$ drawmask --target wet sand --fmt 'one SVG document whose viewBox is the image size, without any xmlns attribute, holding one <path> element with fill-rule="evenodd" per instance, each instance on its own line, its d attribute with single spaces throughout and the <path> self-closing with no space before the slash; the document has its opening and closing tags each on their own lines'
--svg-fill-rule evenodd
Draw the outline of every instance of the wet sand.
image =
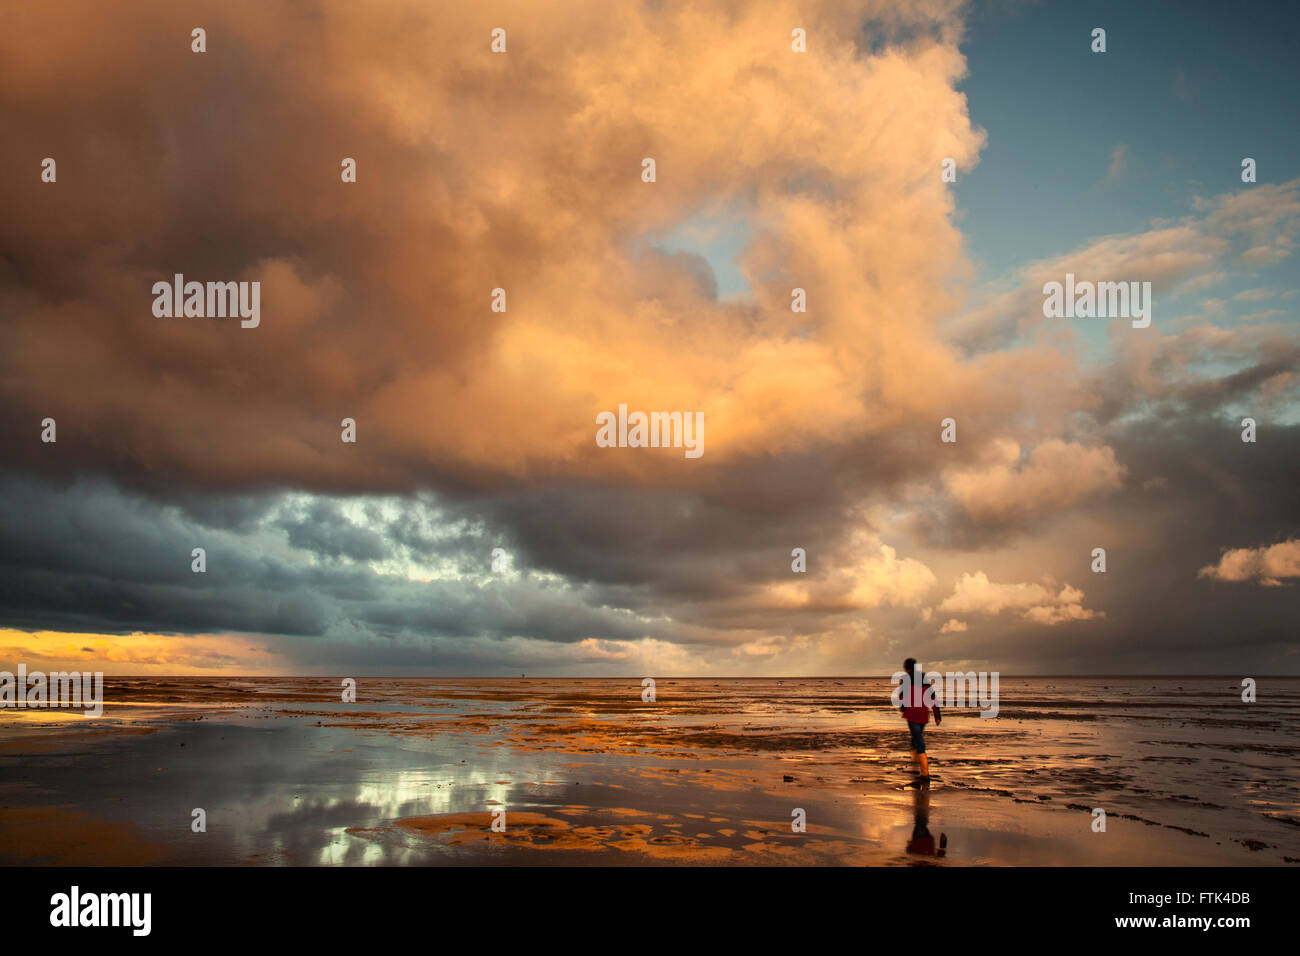
<svg viewBox="0 0 1300 956">
<path fill-rule="evenodd" d="M 1300 678 L 1262 680 L 1259 704 L 1243 704 L 1232 678 L 1003 679 L 1000 715 L 988 721 L 973 710 L 946 711 L 942 726 L 927 731 L 934 783 L 929 793 L 911 789 L 905 725 L 887 705 L 886 679 L 659 680 L 655 702 L 642 702 L 640 680 L 359 680 L 357 703 L 340 703 L 338 681 L 323 679 L 107 679 L 104 717 L 0 710 L 0 862 L 66 864 L 897 865 L 1290 865 L 1300 861 Z M 191 830 L 193 808 L 206 811 L 207 832 Z M 1093 809 L 1106 810 L 1106 832 L 1093 832 Z M 791 829 L 799 810 L 807 823 L 803 833 Z"/>
</svg>

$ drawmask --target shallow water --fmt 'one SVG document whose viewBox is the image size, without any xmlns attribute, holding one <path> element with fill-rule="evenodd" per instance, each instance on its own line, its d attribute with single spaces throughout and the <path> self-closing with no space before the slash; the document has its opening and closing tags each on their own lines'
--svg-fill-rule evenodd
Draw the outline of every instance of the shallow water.
<svg viewBox="0 0 1300 956">
<path fill-rule="evenodd" d="M 394 863 L 805 864 L 1287 864 L 1300 858 L 1300 678 L 1262 679 L 1256 704 L 1243 704 L 1234 678 L 1045 678 L 1001 680 L 999 716 L 983 720 L 974 709 L 945 711 L 942 725 L 927 730 L 935 787 L 928 795 L 911 789 L 905 725 L 888 704 L 888 679 L 659 679 L 654 703 L 642 702 L 640 680 L 358 680 L 357 703 L 340 703 L 338 681 L 322 679 L 108 678 L 104 717 L 0 710 L 0 858 L 3 862 L 390 864 Z M 207 833 L 191 832 L 192 809 L 206 811 Z M 1106 810 L 1106 832 L 1093 832 L 1093 808 Z M 492 812 L 505 810 L 505 833 L 491 831 Z M 791 832 L 797 810 L 806 814 L 807 832 Z"/>
</svg>

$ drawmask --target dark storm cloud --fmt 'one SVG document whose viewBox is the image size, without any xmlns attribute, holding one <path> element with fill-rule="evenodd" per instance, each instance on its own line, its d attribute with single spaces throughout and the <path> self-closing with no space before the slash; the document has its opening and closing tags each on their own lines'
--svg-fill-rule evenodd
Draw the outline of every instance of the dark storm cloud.
<svg viewBox="0 0 1300 956">
<path fill-rule="evenodd" d="M 1046 543 L 1058 552 L 1075 554 L 1067 580 L 1086 590 L 1088 606 L 1103 610 L 1105 617 L 1047 630 L 1010 618 L 993 618 L 997 641 L 991 644 L 989 624 L 942 636 L 917 635 L 918 652 L 932 659 L 992 658 L 1012 673 L 1032 668 L 1049 673 L 1293 673 L 1299 648 L 1294 627 L 1300 619 L 1300 578 L 1275 587 L 1198 579 L 1199 569 L 1217 562 L 1225 549 L 1258 547 L 1300 537 L 1300 425 L 1264 427 L 1257 444 L 1242 443 L 1237 423 L 1220 416 L 1219 421 L 1142 421 L 1117 430 L 1109 438 L 1129 472 L 1123 490 L 1036 527 L 1032 536 L 1022 533 L 1014 544 Z M 1092 548 L 1106 547 L 1108 568 L 1105 574 L 1090 573 Z"/>
<path fill-rule="evenodd" d="M 267 501 L 264 524 L 249 534 L 207 525 L 173 506 L 160 506 L 143 497 L 124 495 L 105 483 L 80 483 L 61 488 L 12 476 L 0 483 L 8 506 L 0 512 L 0 613 L 8 626 L 32 630 L 187 633 L 232 631 L 332 638 L 401 636 L 474 638 L 526 635 L 545 641 L 570 642 L 588 638 L 633 639 L 665 631 L 663 624 L 640 624 L 605 606 L 596 593 L 516 577 L 489 578 L 490 546 L 466 537 L 448 536 L 417 554 L 424 563 L 446 558 L 455 569 L 473 572 L 472 578 L 423 581 L 375 571 L 359 561 L 412 558 L 409 546 L 388 540 L 384 529 L 421 521 L 419 507 L 402 508 L 388 526 L 358 527 L 342 516 L 341 503 L 317 499 L 304 509 L 297 501 Z M 191 548 L 206 548 L 206 573 L 191 570 Z M 284 517 L 306 514 L 315 520 L 309 527 Z"/>
<path fill-rule="evenodd" d="M 363 527 L 344 515 L 344 501 L 294 496 L 244 504 L 243 533 L 206 525 L 182 509 L 85 483 L 58 490 L 30 480 L 8 479 L 0 534 L 3 616 L 15 627 L 103 632 L 251 632 L 322 638 L 334 659 L 362 646 L 375 662 L 425 661 L 436 646 L 438 661 L 506 667 L 495 641 L 515 634 L 551 642 L 653 638 L 724 648 L 753 632 L 794 637 L 852 626 L 855 614 L 811 609 L 777 611 L 747 606 L 745 598 L 763 583 L 789 578 L 786 537 L 810 525 L 766 526 L 748 507 L 729 512 L 725 504 L 568 489 L 454 503 L 397 499 L 361 507 Z M 1289 622 L 1300 619 L 1300 590 L 1197 580 L 1197 572 L 1228 548 L 1253 546 L 1300 534 L 1300 498 L 1295 493 L 1300 427 L 1268 429 L 1257 445 L 1245 445 L 1233 428 L 1146 425 L 1112 437 L 1131 474 L 1122 492 L 1086 508 L 1086 517 L 1114 531 L 1114 538 L 1078 540 L 1076 528 L 1038 528 L 1035 536 L 1079 555 L 1072 578 L 1106 617 L 1044 631 L 1021 620 L 999 619 L 939 637 L 909 609 L 881 608 L 872 621 L 929 659 L 991 659 L 1009 670 L 1095 670 L 1099 659 L 1120 670 L 1172 672 L 1182 667 L 1221 669 L 1234 662 L 1277 669 L 1295 645 Z M 374 571 L 353 559 L 443 561 L 464 579 L 423 582 Z M 505 545 L 516 567 L 558 576 L 564 585 L 528 576 L 496 580 L 488 571 L 491 548 Z M 1087 554 L 1098 543 L 1108 548 L 1108 574 L 1086 574 Z M 190 545 L 208 547 L 208 574 L 190 572 Z M 425 648 L 380 643 L 395 638 L 415 638 Z"/>
</svg>

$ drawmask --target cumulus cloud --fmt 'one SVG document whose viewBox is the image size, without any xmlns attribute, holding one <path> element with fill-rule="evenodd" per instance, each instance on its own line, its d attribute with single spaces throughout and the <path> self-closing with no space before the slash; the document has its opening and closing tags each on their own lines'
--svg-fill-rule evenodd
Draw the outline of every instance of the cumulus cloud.
<svg viewBox="0 0 1300 956">
<path fill-rule="evenodd" d="M 1090 494 L 1120 488 L 1125 470 L 1117 461 L 1113 449 L 1105 446 L 1095 447 L 1054 439 L 1041 443 L 1024 456 L 1018 443 L 1003 438 L 992 443 L 986 462 L 971 468 L 954 469 L 945 473 L 943 481 L 950 494 L 975 521 L 1004 521 L 1041 515 L 1048 512 L 1061 511 Z"/>
<path fill-rule="evenodd" d="M 1204 566 L 1198 573 L 1199 577 L 1229 582 L 1244 582 L 1253 581 L 1267 587 L 1277 587 L 1283 585 L 1283 579 L 1300 577 L 1300 539 L 1290 539 L 1276 544 L 1254 548 L 1233 549 L 1225 552 L 1217 564 Z"/>
<path fill-rule="evenodd" d="M 854 566 L 841 570 L 834 570 L 817 580 L 774 584 L 769 590 L 767 600 L 770 606 L 785 608 L 814 607 L 847 609 L 867 609 L 883 605 L 904 606 L 918 606 L 937 582 L 935 575 L 923 562 L 909 557 L 899 558 L 895 548 L 885 544 L 881 544 Z"/>
<path fill-rule="evenodd" d="M 1066 584 L 1057 589 L 1054 583 L 993 583 L 983 571 L 972 573 L 964 573 L 957 582 L 951 595 L 937 606 L 940 612 L 994 616 L 1007 612 L 1020 616 L 1033 623 L 1050 626 L 1070 621 L 1081 621 L 1104 615 L 1099 612 L 1083 607 L 1084 593 L 1079 589 Z"/>
<path fill-rule="evenodd" d="M 11 317 L 0 365 L 0 398 L 20 412 L 4 423 L 53 415 L 72 439 L 56 461 L 14 441 L 27 466 L 49 469 L 99 468 L 138 482 L 143 458 L 151 479 L 229 488 L 270 481 L 327 490 L 408 490 L 430 483 L 583 475 L 675 485 L 685 481 L 680 454 L 615 455 L 594 446 L 595 414 L 611 408 L 702 410 L 706 423 L 705 465 L 840 440 L 845 433 L 881 432 L 937 400 L 916 390 L 916 381 L 979 386 L 928 332 L 951 301 L 944 282 L 965 269 L 950 190 L 931 172 L 937 155 L 972 169 L 984 140 L 967 115 L 958 2 L 804 4 L 796 15 L 787 2 L 526 5 L 511 12 L 509 55 L 489 52 L 493 14 L 477 7 L 391 2 L 383 17 L 344 2 L 275 6 L 237 1 L 210 9 L 208 53 L 196 58 L 186 44 L 192 14 L 160 1 L 141 19 L 102 19 L 93 3 L 21 7 L 0 43 L 8 80 L 0 94 L 11 140 L 43 144 L 71 172 L 43 193 L 7 166 L 0 181 L 7 222 L 1 296 Z M 262 325 L 251 332 L 218 321 L 153 318 L 149 286 L 180 271 L 190 278 L 262 281 Z M 715 214 L 739 222 L 748 241 L 737 263 L 751 290 L 741 301 L 718 301 L 707 264 L 660 248 L 668 233 Z M 819 40 L 817 56 L 790 54 L 787 24 L 797 21 Z M 358 421 L 358 453 L 340 448 L 337 423 L 346 415 Z M 885 46 L 870 56 L 859 47 L 865 20 Z M 358 159 L 358 183 L 339 183 L 340 157 Z M 807 289 L 809 312 L 791 313 L 790 288 Z M 507 290 L 507 312 L 490 311 L 490 290 Z M 657 183 L 641 182 L 641 160 L 657 160 Z"/>
</svg>

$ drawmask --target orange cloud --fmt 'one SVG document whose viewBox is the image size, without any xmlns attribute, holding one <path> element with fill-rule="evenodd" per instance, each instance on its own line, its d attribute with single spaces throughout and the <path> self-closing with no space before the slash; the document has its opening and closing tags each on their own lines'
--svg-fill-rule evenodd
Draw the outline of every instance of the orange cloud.
<svg viewBox="0 0 1300 956">
<path fill-rule="evenodd" d="M 1117 461 L 1113 449 L 1103 446 L 1094 448 L 1053 438 L 1035 447 L 1022 462 L 1020 444 L 1009 440 L 997 440 L 990 445 L 989 462 L 974 467 L 949 470 L 944 476 L 944 482 L 950 494 L 974 520 L 1005 520 L 1012 517 L 1026 517 L 1064 509 L 1088 495 L 1120 488 L 1125 470 Z"/>
<path fill-rule="evenodd" d="M 1229 550 L 1224 553 L 1217 565 L 1209 565 L 1200 569 L 1198 577 L 1231 582 L 1244 582 L 1253 580 L 1265 586 L 1274 587 L 1283 585 L 1282 579 L 1300 577 L 1300 539 L 1291 539 L 1269 546 Z"/>
<path fill-rule="evenodd" d="M 952 594 L 937 607 L 939 611 L 961 614 L 997 615 L 1009 611 L 1035 623 L 1050 626 L 1070 621 L 1087 620 L 1105 615 L 1083 607 L 1084 592 L 1067 584 L 1056 590 L 1054 584 L 1020 583 L 1005 584 L 992 582 L 984 572 L 963 573 Z"/>
<path fill-rule="evenodd" d="M 0 393 L 32 416 L 58 419 L 64 458 L 31 458 L 32 467 L 121 466 L 148 459 L 152 475 L 212 486 L 288 480 L 317 486 L 409 489 L 430 474 L 627 476 L 654 482 L 687 482 L 681 455 L 604 453 L 594 443 L 596 413 L 618 407 L 703 411 L 708 464 L 806 447 L 935 417 L 952 392 L 975 402 L 985 373 L 969 370 L 931 332 L 952 301 L 946 282 L 967 272 L 942 159 L 971 170 L 984 141 L 956 87 L 967 67 L 958 47 L 961 4 L 767 0 L 700 5 L 516 4 L 505 10 L 408 1 L 364 9 L 327 1 L 312 10 L 236 1 L 207 9 L 208 53 L 189 52 L 192 13 L 160 1 L 148 16 L 103 20 L 93 2 L 21 7 L 0 42 L 8 88 L 24 97 L 9 136 L 58 154 L 58 189 L 31 189 L 28 176 L 0 169 L 0 191 L 20 257 L 16 273 L 34 278 L 19 294 L 1 368 Z M 152 316 L 150 285 L 179 271 L 196 280 L 261 280 L 261 327 Z M 738 261 L 750 294 L 720 301 L 699 277 L 701 263 L 660 248 L 668 232 L 717 215 L 733 220 L 749 240 Z M 892 42 L 868 57 L 856 45 L 868 19 Z M 342 417 L 358 421 L 357 454 L 338 441 Z M 491 53 L 490 29 L 505 25 L 509 52 Z M 341 157 L 357 158 L 357 183 L 339 182 Z M 809 52 L 791 52 L 792 27 L 807 30 Z M 807 290 L 808 312 L 791 312 L 791 288 Z M 640 180 L 642 158 L 657 160 L 657 182 Z M 507 290 L 507 312 L 490 311 L 492 289 Z M 97 22 L 93 43 L 79 25 Z"/>
</svg>

